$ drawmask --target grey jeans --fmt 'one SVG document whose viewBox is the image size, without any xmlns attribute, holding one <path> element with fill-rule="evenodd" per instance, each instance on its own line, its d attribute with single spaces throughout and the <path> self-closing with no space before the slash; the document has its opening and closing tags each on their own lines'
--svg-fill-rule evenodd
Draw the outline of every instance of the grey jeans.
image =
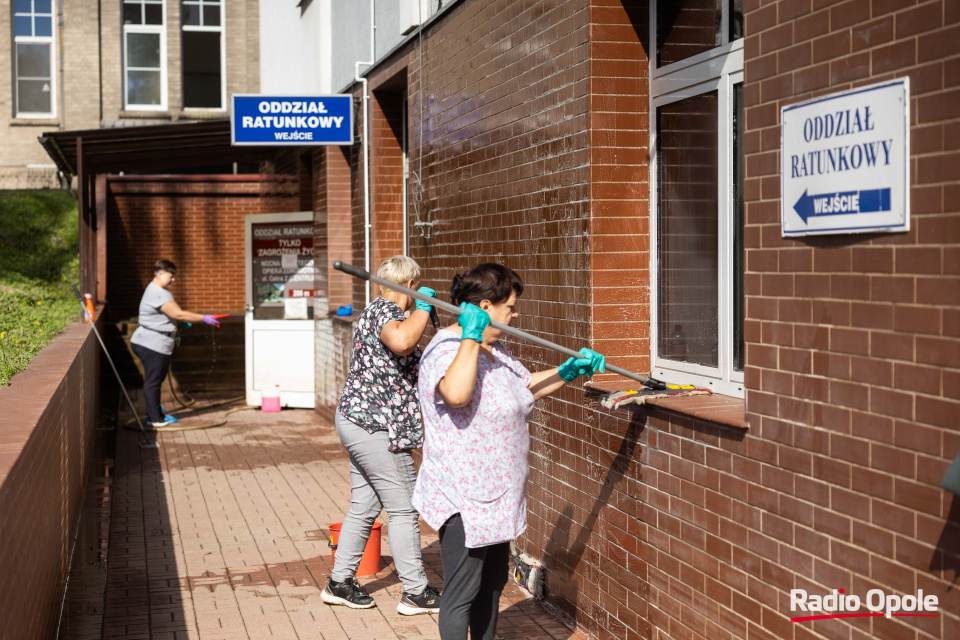
<svg viewBox="0 0 960 640">
<path fill-rule="evenodd" d="M 336 560 L 330 579 L 340 582 L 354 577 L 373 524 L 382 509 L 387 511 L 390 550 L 404 591 L 416 595 L 422 593 L 428 584 L 421 560 L 419 516 L 411 501 L 416 479 L 413 459 L 410 452 L 391 453 L 388 449 L 389 444 L 387 431 L 371 433 L 337 413 L 335 423 L 340 440 L 349 453 L 351 465 L 351 506 L 343 521 L 336 551 Z"/>
</svg>

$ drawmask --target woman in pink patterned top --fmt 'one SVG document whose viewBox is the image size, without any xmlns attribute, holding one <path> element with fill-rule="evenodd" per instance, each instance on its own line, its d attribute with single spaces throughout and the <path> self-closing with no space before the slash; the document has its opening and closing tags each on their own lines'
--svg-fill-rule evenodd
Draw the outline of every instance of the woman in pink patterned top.
<svg viewBox="0 0 960 640">
<path fill-rule="evenodd" d="M 516 315 L 515 307 L 524 285 L 513 269 L 486 262 L 454 278 L 450 298 L 464 310 L 456 324 L 439 331 L 422 355 L 418 385 L 425 433 L 423 457 L 412 501 L 426 522 L 439 531 L 444 575 L 444 593 L 440 608 L 439 627 L 443 640 L 466 639 L 468 626 L 474 640 L 494 638 L 499 598 L 508 576 L 509 543 L 526 528 L 526 484 L 529 471 L 529 441 L 528 422 L 535 400 L 552 394 L 578 376 L 604 370 L 604 356 L 584 348 L 582 358 L 571 358 L 559 367 L 532 374 L 499 343 L 502 332 L 489 325 L 491 319 L 507 326 Z"/>
</svg>

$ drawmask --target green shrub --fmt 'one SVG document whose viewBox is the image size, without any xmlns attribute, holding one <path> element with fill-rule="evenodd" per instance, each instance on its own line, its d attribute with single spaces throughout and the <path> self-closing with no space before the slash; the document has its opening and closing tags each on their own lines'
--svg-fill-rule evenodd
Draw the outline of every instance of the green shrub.
<svg viewBox="0 0 960 640">
<path fill-rule="evenodd" d="M 0 191 L 0 386 L 6 385 L 13 374 L 24 369 L 36 353 L 70 322 L 79 317 L 79 305 L 69 283 L 78 281 L 79 259 L 77 202 L 68 192 L 43 190 L 39 191 Z"/>
</svg>

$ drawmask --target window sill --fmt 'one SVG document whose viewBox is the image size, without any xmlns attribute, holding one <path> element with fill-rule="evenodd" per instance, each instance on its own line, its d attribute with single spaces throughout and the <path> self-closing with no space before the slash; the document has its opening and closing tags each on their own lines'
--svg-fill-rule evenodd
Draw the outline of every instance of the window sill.
<svg viewBox="0 0 960 640">
<path fill-rule="evenodd" d="M 121 110 L 118 115 L 119 119 L 158 119 L 169 120 L 173 118 L 169 111 L 165 110 L 150 111 L 150 110 L 143 111 L 133 110 Z"/>
<path fill-rule="evenodd" d="M 660 410 L 667 411 L 730 427 L 741 429 L 749 429 L 745 414 L 745 399 L 715 394 L 710 395 L 683 396 L 649 399 L 644 405 Z M 598 395 L 638 388 L 638 383 L 630 381 L 611 381 L 609 382 L 588 382 L 584 387 L 590 399 L 595 401 Z M 625 409 L 638 405 L 625 405 Z"/>
<path fill-rule="evenodd" d="M 192 108 L 186 107 L 180 113 L 180 119 L 185 120 L 219 120 L 227 118 L 228 112 L 224 109 Z"/>
<path fill-rule="evenodd" d="M 20 118 L 14 117 L 9 120 L 9 126 L 15 127 L 22 126 L 53 127 L 60 128 L 61 124 L 60 120 L 55 117 L 47 119 L 43 118 Z"/>
</svg>

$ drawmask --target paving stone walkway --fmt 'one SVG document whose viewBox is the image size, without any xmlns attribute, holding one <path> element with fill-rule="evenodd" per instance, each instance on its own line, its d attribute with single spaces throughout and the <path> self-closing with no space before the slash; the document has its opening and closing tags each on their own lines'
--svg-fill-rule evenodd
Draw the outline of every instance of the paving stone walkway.
<svg viewBox="0 0 960 640">
<path fill-rule="evenodd" d="M 359 580 L 379 604 L 375 610 L 358 610 L 325 605 L 319 596 L 332 566 L 327 525 L 341 521 L 349 502 L 349 462 L 332 426 L 308 410 L 285 410 L 277 415 L 250 411 L 233 413 L 223 427 L 157 434 L 158 448 L 140 448 L 136 431 L 120 429 L 113 474 L 102 637 L 157 640 L 261 638 L 386 639 L 439 637 L 435 615 L 400 616 L 395 609 L 402 590 L 389 553 L 385 514 L 381 572 Z M 502 599 L 498 637 L 532 640 L 588 638 L 580 632 L 571 631 L 538 602 L 530 599 L 511 580 Z M 422 523 L 423 558 L 430 583 L 442 588 L 442 571 L 437 534 Z M 219 421 L 228 406 L 181 418 L 181 427 Z"/>
</svg>

